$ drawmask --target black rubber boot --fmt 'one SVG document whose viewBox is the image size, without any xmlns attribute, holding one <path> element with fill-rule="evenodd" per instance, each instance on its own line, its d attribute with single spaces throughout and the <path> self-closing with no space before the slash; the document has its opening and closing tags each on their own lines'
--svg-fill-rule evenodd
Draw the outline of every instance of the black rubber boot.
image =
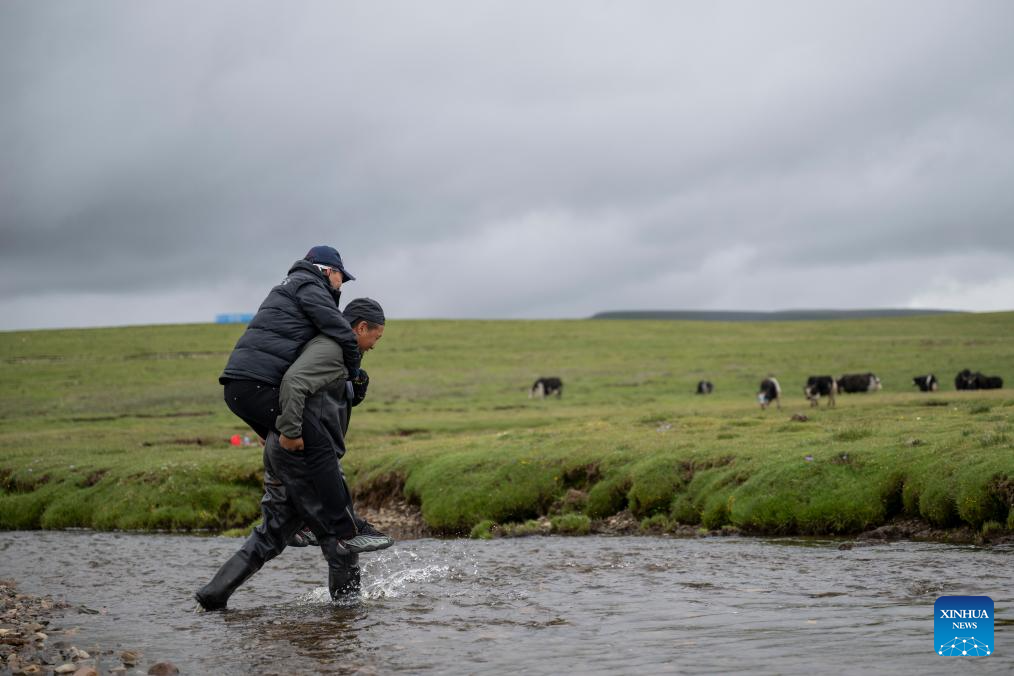
<svg viewBox="0 0 1014 676">
<path fill-rule="evenodd" d="M 335 557 L 328 562 L 329 576 L 329 590 L 332 600 L 344 604 L 353 603 L 358 600 L 360 589 L 360 571 L 357 554 Z"/>
<path fill-rule="evenodd" d="M 251 565 L 242 551 L 233 555 L 219 570 L 211 581 L 195 593 L 195 599 L 206 611 L 221 610 L 226 608 L 228 599 L 237 588 L 261 567 Z"/>
</svg>

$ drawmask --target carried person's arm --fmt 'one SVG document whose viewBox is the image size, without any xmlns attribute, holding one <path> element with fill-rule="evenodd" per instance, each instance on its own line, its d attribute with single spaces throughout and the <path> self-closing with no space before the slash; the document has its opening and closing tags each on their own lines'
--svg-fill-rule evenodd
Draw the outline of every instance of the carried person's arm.
<svg viewBox="0 0 1014 676">
<path fill-rule="evenodd" d="M 356 373 L 361 362 L 361 357 L 356 336 L 349 323 L 339 310 L 333 296 L 317 285 L 308 283 L 301 287 L 296 295 L 300 307 L 322 334 L 331 338 L 340 346 L 347 373 Z"/>
<path fill-rule="evenodd" d="M 319 335 L 308 342 L 303 352 L 285 373 L 279 388 L 280 415 L 276 418 L 276 426 L 281 434 L 280 441 L 281 445 L 288 450 L 300 450 L 302 446 L 302 421 L 306 399 L 318 391 L 338 381 L 347 379 L 347 372 L 343 362 L 343 352 L 339 345 L 328 336 Z"/>
</svg>

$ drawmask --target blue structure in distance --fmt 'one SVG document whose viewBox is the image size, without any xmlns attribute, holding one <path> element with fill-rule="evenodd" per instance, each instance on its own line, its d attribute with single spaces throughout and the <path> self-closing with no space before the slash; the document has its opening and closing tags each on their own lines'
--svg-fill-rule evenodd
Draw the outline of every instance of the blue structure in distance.
<svg viewBox="0 0 1014 676">
<path fill-rule="evenodd" d="M 218 314 L 215 319 L 215 323 L 221 324 L 248 323 L 253 319 L 254 315 L 253 313 L 229 313 L 225 314 Z"/>
</svg>

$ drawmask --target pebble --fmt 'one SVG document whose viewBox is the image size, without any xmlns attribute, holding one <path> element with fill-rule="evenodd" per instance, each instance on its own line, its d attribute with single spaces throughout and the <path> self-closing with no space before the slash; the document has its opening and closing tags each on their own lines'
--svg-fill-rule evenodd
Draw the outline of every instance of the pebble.
<svg viewBox="0 0 1014 676">
<path fill-rule="evenodd" d="M 73 676 L 99 676 L 98 672 L 95 668 L 91 667 L 82 667 L 73 673 Z"/>
<path fill-rule="evenodd" d="M 124 665 L 130 667 L 136 665 L 138 660 L 138 653 L 131 651 L 124 651 L 120 653 L 120 658 Z"/>
<path fill-rule="evenodd" d="M 57 667 L 54 671 L 59 674 L 64 674 L 73 673 L 78 670 L 77 666 L 72 663 L 66 663 Z"/>
<path fill-rule="evenodd" d="M 178 667 L 171 662 L 160 662 L 152 665 L 147 672 L 150 676 L 174 676 L 180 674 Z"/>
</svg>

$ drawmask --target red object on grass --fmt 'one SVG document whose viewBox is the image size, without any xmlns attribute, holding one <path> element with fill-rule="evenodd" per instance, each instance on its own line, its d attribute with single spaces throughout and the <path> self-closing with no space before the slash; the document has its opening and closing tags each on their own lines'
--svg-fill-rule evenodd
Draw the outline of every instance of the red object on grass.
<svg viewBox="0 0 1014 676">
<path fill-rule="evenodd" d="M 238 434 L 234 434 L 230 439 L 230 443 L 234 446 L 238 446 L 242 445 L 242 437 Z"/>
</svg>

